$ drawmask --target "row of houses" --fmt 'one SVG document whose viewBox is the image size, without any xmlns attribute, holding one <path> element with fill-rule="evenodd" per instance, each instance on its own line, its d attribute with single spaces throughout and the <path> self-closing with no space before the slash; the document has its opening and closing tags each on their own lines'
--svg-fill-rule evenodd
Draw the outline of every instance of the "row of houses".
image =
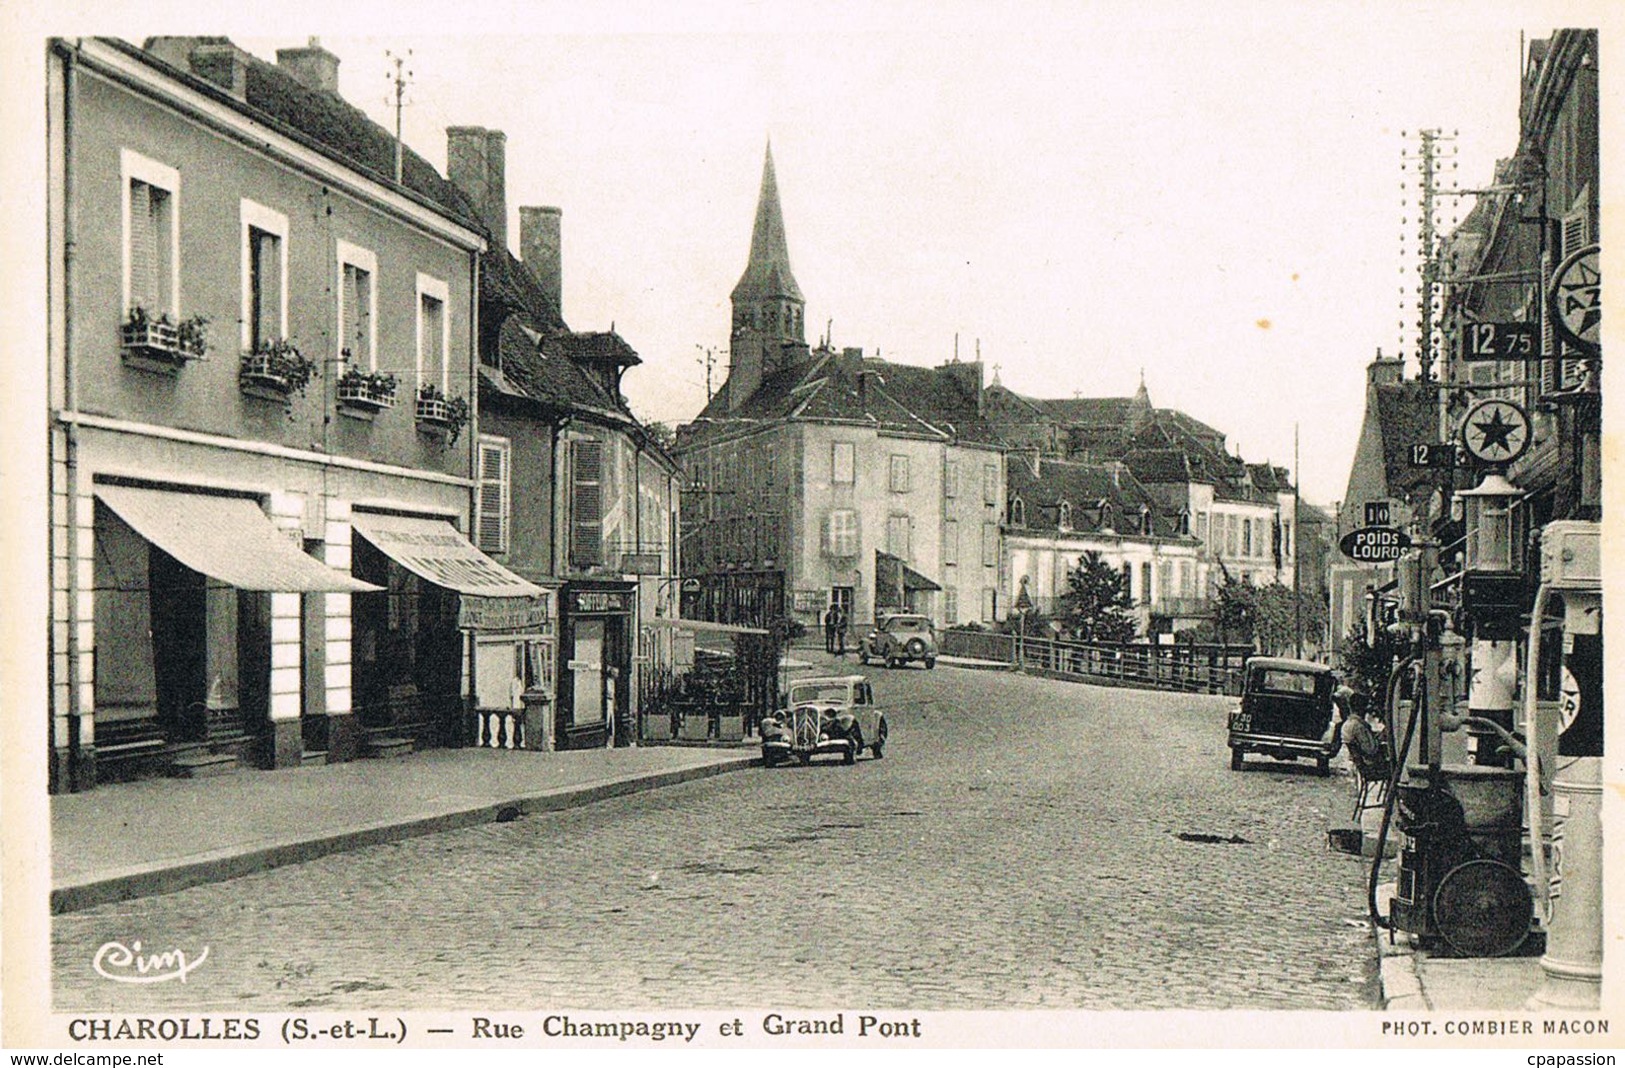
<svg viewBox="0 0 1625 1068">
<path fill-rule="evenodd" d="M 721 621 L 756 622 L 788 617 L 810 626 L 832 604 L 857 621 L 895 610 L 924 612 L 940 625 L 1001 622 L 1017 612 L 1052 612 L 1084 553 L 1096 552 L 1122 571 L 1142 631 L 1164 633 L 1191 628 L 1210 616 L 1209 590 L 1227 577 L 1259 584 L 1292 583 L 1297 566 L 1296 490 L 1284 468 L 1244 461 L 1227 450 L 1225 434 L 1181 412 L 1153 407 L 1143 381 L 1133 397 L 1044 399 L 1021 396 L 986 376 L 980 359 L 923 367 L 866 356 L 861 349 L 806 341 L 804 297 L 792 270 L 771 147 L 765 159 L 747 266 L 733 292 L 728 378 L 697 418 L 679 430 L 674 452 L 683 468 L 689 500 L 683 511 L 685 613 Z"/>
<path fill-rule="evenodd" d="M 241 761 L 272 768 L 451 744 L 573 748 L 626 742 L 643 675 L 673 658 L 679 481 L 677 465 L 630 412 L 619 387 L 639 357 L 615 332 L 572 332 L 561 315 L 560 214 L 554 207 L 521 208 L 523 262 L 508 251 L 504 134 L 471 126 L 449 129 L 446 177 L 338 96 L 338 59 L 314 41 L 264 62 L 221 37 L 161 37 L 139 46 L 105 38 L 48 43 L 50 514 L 50 784 L 55 792 L 161 771 L 197 774 Z"/>
</svg>

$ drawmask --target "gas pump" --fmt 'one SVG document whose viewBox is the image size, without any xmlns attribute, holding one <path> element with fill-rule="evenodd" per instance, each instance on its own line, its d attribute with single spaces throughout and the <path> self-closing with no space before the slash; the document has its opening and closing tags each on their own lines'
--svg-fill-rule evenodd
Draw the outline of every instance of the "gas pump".
<svg viewBox="0 0 1625 1068">
<path fill-rule="evenodd" d="M 1429 600 L 1430 580 L 1437 568 L 1437 544 L 1425 541 L 1397 563 L 1398 624 L 1412 651 L 1396 669 L 1389 688 L 1390 724 L 1403 739 L 1398 752 L 1399 781 L 1389 793 L 1381 834 L 1385 837 L 1396 806 L 1402 839 L 1396 888 L 1385 924 L 1391 930 L 1404 930 L 1425 945 L 1441 940 L 1461 956 L 1499 956 L 1513 951 L 1527 938 L 1533 913 L 1532 899 L 1520 872 L 1522 775 L 1506 768 L 1444 764 L 1442 734 L 1463 721 L 1449 714 L 1442 645 L 1450 613 L 1433 610 Z M 1373 907 L 1381 845 L 1371 878 Z M 1499 723 L 1468 718 L 1494 733 Z M 1475 562 L 1469 537 L 1469 572 Z"/>
<path fill-rule="evenodd" d="M 1525 690 L 1525 723 L 1533 743 L 1529 748 L 1529 801 L 1535 892 L 1548 919 L 1548 942 L 1542 961 L 1543 984 L 1528 1004 L 1528 1009 L 1597 1009 L 1600 1004 L 1602 945 L 1601 823 L 1603 731 L 1600 529 L 1596 522 L 1563 520 L 1548 524 L 1541 533 L 1541 582 L 1531 623 Z M 1538 703 L 1536 682 L 1540 659 L 1542 621 L 1548 599 L 1555 595 L 1563 601 L 1562 696 L 1556 710 L 1557 724 L 1541 722 L 1552 713 Z M 1550 863 L 1538 789 L 1544 780 L 1550 782 L 1553 822 L 1549 837 Z"/>
</svg>

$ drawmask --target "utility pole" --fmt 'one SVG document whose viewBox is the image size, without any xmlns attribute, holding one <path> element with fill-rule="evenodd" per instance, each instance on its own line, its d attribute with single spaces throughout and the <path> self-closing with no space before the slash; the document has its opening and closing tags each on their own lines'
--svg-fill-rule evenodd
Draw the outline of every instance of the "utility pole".
<svg viewBox="0 0 1625 1068">
<path fill-rule="evenodd" d="M 1419 199 L 1417 210 L 1417 270 L 1419 274 L 1416 307 L 1416 346 L 1420 381 L 1434 381 L 1434 367 L 1438 344 L 1436 320 L 1441 312 L 1441 243 L 1436 216 L 1437 197 L 1453 195 L 1453 190 L 1441 187 L 1446 183 L 1444 172 L 1455 168 L 1457 162 L 1444 156 L 1454 156 L 1454 148 L 1445 148 L 1446 144 L 1455 140 L 1454 135 L 1446 136 L 1441 129 L 1430 128 L 1416 131 L 1419 144 L 1415 155 L 1403 155 L 1402 169 L 1408 169 L 1410 161 L 1415 161 L 1418 174 L 1416 189 Z M 1401 285 L 1401 307 L 1403 312 L 1405 287 Z M 1456 177 L 1452 173 L 1447 182 L 1453 186 Z M 1409 183 L 1402 183 L 1401 189 L 1407 189 Z M 1402 207 L 1407 206 L 1408 200 L 1401 200 Z M 1408 223 L 1408 218 L 1402 218 L 1402 225 Z"/>
<path fill-rule="evenodd" d="M 1301 615 L 1301 597 L 1299 583 L 1300 564 L 1296 541 L 1300 534 L 1299 525 L 1299 504 L 1302 492 L 1299 453 L 1299 427 L 1295 421 L 1294 428 L 1294 462 L 1293 467 L 1294 501 L 1291 535 L 1285 548 L 1290 552 L 1293 560 L 1293 586 L 1294 624 L 1296 644 L 1296 655 L 1299 660 L 1303 658 L 1303 639 Z"/>
<path fill-rule="evenodd" d="M 707 405 L 713 399 L 713 372 L 715 349 L 695 343 L 695 347 L 704 355 L 695 359 L 704 366 L 706 379 Z"/>
<path fill-rule="evenodd" d="M 412 51 L 408 49 L 405 57 L 395 55 L 393 52 L 386 50 L 386 56 L 394 65 L 394 74 L 385 76 L 391 81 L 393 92 L 393 103 L 395 118 L 394 164 L 394 179 L 397 184 L 401 183 L 403 170 L 402 159 L 402 113 L 405 91 L 414 72 L 404 66 Z"/>
</svg>

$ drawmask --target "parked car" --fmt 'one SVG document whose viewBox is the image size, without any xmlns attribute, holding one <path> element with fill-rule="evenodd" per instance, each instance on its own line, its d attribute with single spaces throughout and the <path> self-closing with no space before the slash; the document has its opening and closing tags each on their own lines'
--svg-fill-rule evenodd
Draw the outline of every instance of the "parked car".
<svg viewBox="0 0 1625 1068">
<path fill-rule="evenodd" d="M 817 754 L 840 754 L 847 765 L 854 763 L 858 754 L 867 746 L 875 759 L 883 759 L 889 729 L 884 712 L 875 703 L 869 681 L 862 675 L 802 678 L 790 683 L 785 707 L 763 718 L 761 725 L 763 762 L 769 766 L 795 758 L 805 765 Z"/>
<path fill-rule="evenodd" d="M 1329 775 L 1329 761 L 1341 749 L 1341 737 L 1334 720 L 1333 694 L 1336 681 L 1329 665 L 1286 658 L 1256 657 L 1247 660 L 1244 667 L 1244 689 L 1240 705 L 1230 712 L 1227 723 L 1231 770 L 1242 770 L 1245 753 L 1259 753 L 1280 760 L 1315 759 L 1318 774 Z"/>
<path fill-rule="evenodd" d="M 859 657 L 864 666 L 877 659 L 889 667 L 896 667 L 911 661 L 923 661 L 927 669 L 933 668 L 938 654 L 938 646 L 934 628 L 928 617 L 915 614 L 894 614 L 881 618 L 872 630 L 859 642 Z"/>
</svg>

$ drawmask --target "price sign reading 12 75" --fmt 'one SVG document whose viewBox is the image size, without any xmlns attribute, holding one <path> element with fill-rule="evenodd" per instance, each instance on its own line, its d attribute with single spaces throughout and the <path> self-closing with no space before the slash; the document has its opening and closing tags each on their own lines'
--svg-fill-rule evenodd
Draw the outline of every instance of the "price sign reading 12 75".
<svg viewBox="0 0 1625 1068">
<path fill-rule="evenodd" d="M 1417 468 L 1451 468 L 1461 465 L 1457 446 L 1452 443 L 1416 443 L 1411 446 L 1410 466 Z"/>
<path fill-rule="evenodd" d="M 1464 325 L 1465 336 L 1464 355 L 1467 361 L 1478 361 L 1512 359 L 1531 359 L 1539 355 L 1536 328 L 1534 324 L 1518 322 L 1469 322 Z"/>
</svg>

